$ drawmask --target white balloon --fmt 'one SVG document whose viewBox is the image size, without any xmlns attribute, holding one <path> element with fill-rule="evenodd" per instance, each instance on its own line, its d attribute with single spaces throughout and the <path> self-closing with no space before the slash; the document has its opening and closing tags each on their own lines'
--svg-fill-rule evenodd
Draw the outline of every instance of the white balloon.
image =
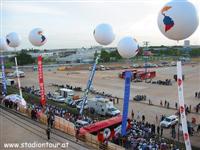
<svg viewBox="0 0 200 150">
<path fill-rule="evenodd" d="M 194 5 L 190 2 L 186 0 L 173 0 L 164 5 L 164 6 L 159 13 L 157 22 L 160 30 L 167 38 L 174 40 L 182 40 L 187 38 L 193 34 L 197 28 L 199 23 L 197 10 L 196 9 Z"/>
<path fill-rule="evenodd" d="M 113 42 L 113 41 L 115 37 L 114 33 L 113 32 L 112 27 L 108 24 L 99 24 L 95 29 L 93 33 L 94 37 L 96 41 L 97 42 L 102 45 L 107 45 Z"/>
<path fill-rule="evenodd" d="M 8 49 L 8 44 L 7 46 L 6 38 L 2 37 L 0 37 L 0 51 L 4 51 Z"/>
<path fill-rule="evenodd" d="M 21 42 L 21 37 L 19 36 L 20 35 L 15 32 L 13 32 L 9 33 L 6 37 L 6 41 L 9 47 L 11 47 L 15 48 L 19 46 Z"/>
<path fill-rule="evenodd" d="M 118 52 L 123 58 L 130 58 L 135 56 L 135 54 L 136 56 L 139 50 L 139 46 L 137 42 L 133 37 L 127 36 L 123 38 L 119 41 L 119 42 L 117 46 Z"/>
<path fill-rule="evenodd" d="M 45 44 L 47 40 L 45 36 L 44 34 L 43 36 L 43 30 L 40 28 L 36 28 L 32 30 L 29 34 L 29 41 L 30 41 L 32 45 L 37 46 L 41 46 Z"/>
</svg>

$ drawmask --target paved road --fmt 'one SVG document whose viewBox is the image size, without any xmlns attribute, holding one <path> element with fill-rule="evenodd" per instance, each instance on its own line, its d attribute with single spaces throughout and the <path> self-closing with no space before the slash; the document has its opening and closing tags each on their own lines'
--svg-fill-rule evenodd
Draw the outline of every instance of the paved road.
<svg viewBox="0 0 200 150">
<path fill-rule="evenodd" d="M 29 147 L 23 148 L 19 148 L 21 149 L 26 150 L 34 149 L 45 150 L 49 148 L 53 145 L 57 146 L 54 144 L 61 143 L 64 148 L 60 147 L 60 146 L 56 148 L 51 148 L 54 149 L 59 150 L 63 149 L 72 150 L 86 150 L 89 148 L 84 147 L 78 143 L 71 141 L 54 134 L 51 134 L 51 138 L 48 142 L 46 135 L 45 130 L 35 125 L 30 122 L 12 114 L 11 113 L 4 110 L 0 109 L 0 143 L 1 147 L 0 149 L 2 150 L 7 149 L 5 150 L 12 149 L 20 149 L 18 148 L 4 148 L 6 142 L 7 143 L 20 143 L 18 144 L 24 143 L 28 143 L 27 145 L 30 147 L 30 143 L 44 143 L 46 147 L 47 143 L 51 143 L 47 145 L 49 146 L 47 147 L 39 148 L 27 148 Z"/>
</svg>

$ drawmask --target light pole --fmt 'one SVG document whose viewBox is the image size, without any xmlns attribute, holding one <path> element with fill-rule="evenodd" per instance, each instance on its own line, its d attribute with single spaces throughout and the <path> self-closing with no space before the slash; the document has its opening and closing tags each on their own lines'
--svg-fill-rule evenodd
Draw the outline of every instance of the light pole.
<svg viewBox="0 0 200 150">
<path fill-rule="evenodd" d="M 146 41 L 143 42 L 145 49 L 143 53 L 144 55 L 145 67 L 144 65 L 145 71 L 145 83 L 146 81 L 147 77 L 146 79 L 147 69 L 148 55 L 147 56 L 148 47 L 150 42 Z M 145 52 L 146 50 L 146 54 Z"/>
</svg>

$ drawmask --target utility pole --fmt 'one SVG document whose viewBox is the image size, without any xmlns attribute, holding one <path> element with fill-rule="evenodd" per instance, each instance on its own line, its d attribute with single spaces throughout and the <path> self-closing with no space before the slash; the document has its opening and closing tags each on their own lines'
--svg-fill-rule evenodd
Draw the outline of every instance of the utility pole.
<svg viewBox="0 0 200 150">
<path fill-rule="evenodd" d="M 148 55 L 144 52 L 147 51 L 148 51 L 148 47 L 150 42 L 148 41 L 144 41 L 143 43 L 144 47 L 143 51 L 144 50 L 143 52 L 144 56 L 143 55 L 145 63 L 144 69 L 145 67 L 145 77 L 147 72 L 147 67 Z M 146 76 L 145 78 L 145 83 L 146 81 Z"/>
</svg>

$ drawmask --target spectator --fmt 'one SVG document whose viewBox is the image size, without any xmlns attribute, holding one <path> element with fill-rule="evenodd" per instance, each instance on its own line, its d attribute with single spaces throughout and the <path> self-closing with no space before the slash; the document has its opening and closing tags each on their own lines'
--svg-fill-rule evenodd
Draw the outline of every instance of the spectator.
<svg viewBox="0 0 200 150">
<path fill-rule="evenodd" d="M 160 102 L 160 106 L 163 106 L 162 99 Z"/>
<path fill-rule="evenodd" d="M 158 123 L 158 117 L 156 113 L 156 123 Z"/>
<path fill-rule="evenodd" d="M 178 109 L 178 103 L 176 101 L 175 105 L 175 108 Z"/>
<path fill-rule="evenodd" d="M 51 131 L 49 127 L 46 129 L 46 132 L 48 140 L 50 140 L 50 133 Z"/>
<path fill-rule="evenodd" d="M 137 114 L 137 120 L 140 120 L 141 112 L 138 111 Z"/>
<path fill-rule="evenodd" d="M 161 138 L 163 135 L 163 127 L 161 127 Z"/>
<path fill-rule="evenodd" d="M 157 133 L 159 136 L 160 132 L 160 126 L 157 126 Z"/>
<path fill-rule="evenodd" d="M 131 113 L 132 119 L 133 121 L 134 118 L 134 113 L 133 109 Z"/>
</svg>

